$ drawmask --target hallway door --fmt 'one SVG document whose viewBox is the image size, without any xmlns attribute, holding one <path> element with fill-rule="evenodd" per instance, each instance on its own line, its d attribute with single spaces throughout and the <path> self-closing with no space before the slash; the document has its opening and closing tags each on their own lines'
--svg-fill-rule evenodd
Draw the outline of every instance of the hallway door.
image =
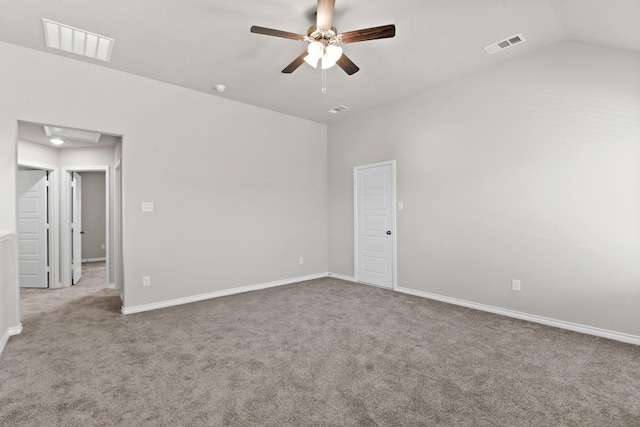
<svg viewBox="0 0 640 427">
<path fill-rule="evenodd" d="M 71 226 L 72 232 L 72 284 L 74 285 L 78 283 L 82 274 L 82 238 L 81 203 L 82 199 L 81 182 L 81 176 L 76 172 L 72 172 L 72 210 L 72 222 Z"/>
<path fill-rule="evenodd" d="M 48 216 L 47 171 L 41 170 L 18 170 L 18 224 L 19 280 L 20 287 L 48 288 Z"/>
<path fill-rule="evenodd" d="M 356 196 L 355 200 L 356 216 L 356 272 L 358 281 L 364 282 L 389 288 L 393 287 L 393 281 L 395 267 L 394 263 L 395 221 L 394 214 L 395 186 L 393 172 L 393 163 L 378 165 L 356 167 Z"/>
</svg>

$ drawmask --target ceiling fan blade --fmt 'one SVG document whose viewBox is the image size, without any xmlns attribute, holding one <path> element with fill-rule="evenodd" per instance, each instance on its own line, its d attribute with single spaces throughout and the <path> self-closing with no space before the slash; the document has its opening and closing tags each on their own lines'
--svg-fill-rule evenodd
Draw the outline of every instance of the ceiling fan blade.
<svg viewBox="0 0 640 427">
<path fill-rule="evenodd" d="M 342 43 L 351 43 L 378 39 L 391 38 L 395 36 L 395 24 L 388 25 L 352 31 L 341 34 Z"/>
<path fill-rule="evenodd" d="M 318 0 L 317 7 L 317 14 L 316 25 L 318 29 L 323 30 L 330 30 L 332 27 L 332 22 L 335 6 L 335 0 Z"/>
<path fill-rule="evenodd" d="M 288 32 L 279 30 L 262 27 L 256 26 L 252 26 L 250 30 L 253 33 L 266 35 L 284 38 L 291 39 L 299 41 L 305 41 L 305 36 L 298 34 Z"/>
<path fill-rule="evenodd" d="M 359 67 L 349 59 L 346 55 L 342 54 L 342 55 L 338 60 L 336 63 L 339 67 L 343 69 L 348 75 L 350 75 L 354 74 L 359 71 Z"/>
<path fill-rule="evenodd" d="M 290 74 L 303 64 L 305 58 L 308 54 L 309 53 L 305 50 L 304 52 L 295 59 L 286 67 L 282 70 L 282 73 Z"/>
</svg>

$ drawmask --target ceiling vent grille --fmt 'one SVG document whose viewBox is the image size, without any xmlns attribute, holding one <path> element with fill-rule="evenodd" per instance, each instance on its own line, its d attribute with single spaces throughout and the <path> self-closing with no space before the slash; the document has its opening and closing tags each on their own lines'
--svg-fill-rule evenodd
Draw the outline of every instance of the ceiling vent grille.
<svg viewBox="0 0 640 427">
<path fill-rule="evenodd" d="M 340 105 L 330 110 L 327 111 L 332 114 L 337 114 L 348 109 L 349 109 L 349 107 L 342 105 Z"/>
<path fill-rule="evenodd" d="M 526 41 L 522 34 L 517 34 L 499 42 L 493 44 L 485 47 L 484 49 L 487 53 L 492 54 L 496 53 L 509 48 L 515 45 Z"/>
<path fill-rule="evenodd" d="M 114 40 L 110 38 L 49 20 L 43 18 L 43 22 L 45 42 L 46 46 L 53 48 L 99 60 L 109 62 L 111 56 Z"/>
</svg>

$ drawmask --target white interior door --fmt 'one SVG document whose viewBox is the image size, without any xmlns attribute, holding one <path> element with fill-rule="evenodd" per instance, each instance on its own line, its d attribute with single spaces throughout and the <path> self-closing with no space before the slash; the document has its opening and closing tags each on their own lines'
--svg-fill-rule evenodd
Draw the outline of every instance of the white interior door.
<svg viewBox="0 0 640 427">
<path fill-rule="evenodd" d="M 48 228 L 47 177 L 47 172 L 43 170 L 18 170 L 18 236 L 19 258 L 19 282 L 21 287 L 48 288 L 48 239 L 47 232 Z"/>
<path fill-rule="evenodd" d="M 72 218 L 71 222 L 72 236 L 72 284 L 74 285 L 78 283 L 81 278 L 82 272 L 82 239 L 81 206 L 82 194 L 81 176 L 76 172 L 72 172 L 72 184 L 71 188 L 72 194 Z"/>
<path fill-rule="evenodd" d="M 358 281 L 385 287 L 392 287 L 394 274 L 394 235 L 395 231 L 394 208 L 394 186 L 393 167 L 391 163 L 378 166 L 356 168 L 356 274 Z"/>
</svg>

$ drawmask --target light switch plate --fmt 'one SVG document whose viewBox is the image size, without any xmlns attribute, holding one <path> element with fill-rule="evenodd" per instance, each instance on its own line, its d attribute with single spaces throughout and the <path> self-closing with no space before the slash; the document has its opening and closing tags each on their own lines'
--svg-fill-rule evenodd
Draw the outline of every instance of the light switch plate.
<svg viewBox="0 0 640 427">
<path fill-rule="evenodd" d="M 142 211 L 145 212 L 153 212 L 154 210 L 154 203 L 152 202 L 142 202 Z"/>
</svg>

